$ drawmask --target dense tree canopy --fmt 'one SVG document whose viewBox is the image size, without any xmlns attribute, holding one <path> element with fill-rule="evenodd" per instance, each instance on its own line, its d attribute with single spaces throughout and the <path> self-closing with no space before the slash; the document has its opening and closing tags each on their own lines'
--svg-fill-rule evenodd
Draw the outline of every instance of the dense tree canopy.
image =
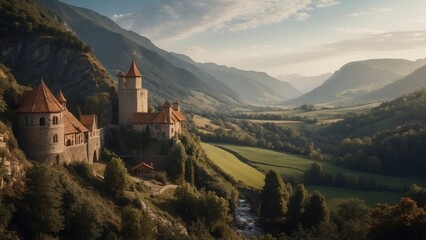
<svg viewBox="0 0 426 240">
<path fill-rule="evenodd" d="M 121 194 L 125 189 L 128 186 L 129 182 L 127 171 L 127 170 L 123 162 L 120 158 L 113 158 L 112 160 L 107 163 L 105 170 L 104 177 L 104 181 L 107 188 L 111 193 L 117 194 Z"/>
</svg>

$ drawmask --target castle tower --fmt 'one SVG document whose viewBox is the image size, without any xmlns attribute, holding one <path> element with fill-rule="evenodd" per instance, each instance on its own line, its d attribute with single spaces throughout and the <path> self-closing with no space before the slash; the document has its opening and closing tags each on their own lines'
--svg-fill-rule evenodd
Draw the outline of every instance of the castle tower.
<svg viewBox="0 0 426 240">
<path fill-rule="evenodd" d="M 49 161 L 59 161 L 59 154 L 64 151 L 64 135 L 63 112 L 62 106 L 57 100 L 42 80 L 41 80 L 37 87 L 26 98 L 21 106 L 16 110 L 18 117 L 18 138 L 20 145 L 30 159 L 42 162 Z"/>
<path fill-rule="evenodd" d="M 130 126 L 132 123 L 132 117 L 133 113 L 142 112 L 148 112 L 148 90 L 142 88 L 142 76 L 137 67 L 134 61 L 132 61 L 131 65 L 126 75 L 124 75 L 121 71 L 118 75 L 119 91 L 118 89 L 119 99 L 119 124 L 122 126 Z"/>
</svg>

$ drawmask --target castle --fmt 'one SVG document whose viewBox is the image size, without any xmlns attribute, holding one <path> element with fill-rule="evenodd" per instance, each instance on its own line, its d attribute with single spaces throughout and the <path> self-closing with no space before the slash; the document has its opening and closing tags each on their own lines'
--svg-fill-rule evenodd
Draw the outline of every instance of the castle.
<svg viewBox="0 0 426 240">
<path fill-rule="evenodd" d="M 127 74 L 124 74 L 121 70 L 118 74 L 118 85 L 119 107 L 119 125 L 125 127 L 131 127 L 135 130 L 142 131 L 149 129 L 151 138 L 164 139 L 171 139 L 181 133 L 184 121 L 186 120 L 185 116 L 180 112 L 180 103 L 176 101 L 172 104 L 167 101 L 163 104 L 161 112 L 148 112 L 148 90 L 142 88 L 142 76 L 133 60 Z"/>
<path fill-rule="evenodd" d="M 43 81 L 42 79 L 34 90 L 24 92 L 22 99 L 22 103 L 16 111 L 18 118 L 18 139 L 21 147 L 30 159 L 42 162 L 55 163 L 66 163 L 78 161 L 85 161 L 89 163 L 99 160 L 101 144 L 100 130 L 98 126 L 96 115 L 82 115 L 79 121 L 72 113 L 67 110 L 66 103 L 67 101 L 61 91 L 55 97 Z"/>
</svg>

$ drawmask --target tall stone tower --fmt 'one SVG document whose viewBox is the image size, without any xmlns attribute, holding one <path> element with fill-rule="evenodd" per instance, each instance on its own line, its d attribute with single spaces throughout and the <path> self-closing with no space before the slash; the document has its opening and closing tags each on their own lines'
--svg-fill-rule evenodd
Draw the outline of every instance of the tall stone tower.
<svg viewBox="0 0 426 240">
<path fill-rule="evenodd" d="M 37 160 L 43 162 L 48 160 L 59 161 L 59 154 L 64 151 L 64 131 L 63 114 L 64 108 L 56 99 L 42 80 L 35 89 L 28 96 L 23 104 L 16 110 L 18 117 L 18 137 L 21 147 L 26 152 L 28 157 L 33 160 Z"/>
<path fill-rule="evenodd" d="M 119 87 L 118 91 L 119 99 L 119 124 L 122 126 L 130 126 L 132 123 L 132 117 L 133 113 L 140 112 L 148 112 L 148 90 L 142 88 L 142 76 L 136 66 L 135 62 L 133 60 L 127 74 L 119 71 L 118 78 L 118 83 Z"/>
</svg>

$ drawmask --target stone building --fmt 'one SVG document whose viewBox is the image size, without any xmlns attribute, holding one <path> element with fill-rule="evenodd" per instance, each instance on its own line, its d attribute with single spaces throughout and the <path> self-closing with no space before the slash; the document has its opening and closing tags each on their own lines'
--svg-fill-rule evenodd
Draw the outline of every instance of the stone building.
<svg viewBox="0 0 426 240">
<path fill-rule="evenodd" d="M 131 127 L 135 130 L 141 131 L 150 130 L 150 135 L 152 138 L 163 139 L 171 139 L 182 132 L 183 123 L 186 119 L 180 110 L 180 103 L 176 101 L 171 105 L 167 100 L 164 104 L 160 112 L 148 112 L 148 90 L 142 88 L 142 76 L 136 66 L 135 62 L 133 60 L 127 74 L 120 71 L 118 75 L 118 84 L 119 88 L 118 92 L 119 98 L 119 125 L 126 127 Z"/>
<path fill-rule="evenodd" d="M 55 97 L 48 88 L 42 79 L 34 90 L 24 92 L 22 103 L 16 111 L 18 118 L 18 138 L 20 146 L 30 159 L 42 162 L 57 163 L 66 163 L 80 161 L 85 161 L 89 163 L 99 160 L 99 154 L 101 146 L 100 135 L 100 130 L 97 125 L 97 119 L 95 115 L 82 115 L 80 121 L 71 113 L 67 110 L 66 103 L 67 101 L 61 91 Z"/>
</svg>

